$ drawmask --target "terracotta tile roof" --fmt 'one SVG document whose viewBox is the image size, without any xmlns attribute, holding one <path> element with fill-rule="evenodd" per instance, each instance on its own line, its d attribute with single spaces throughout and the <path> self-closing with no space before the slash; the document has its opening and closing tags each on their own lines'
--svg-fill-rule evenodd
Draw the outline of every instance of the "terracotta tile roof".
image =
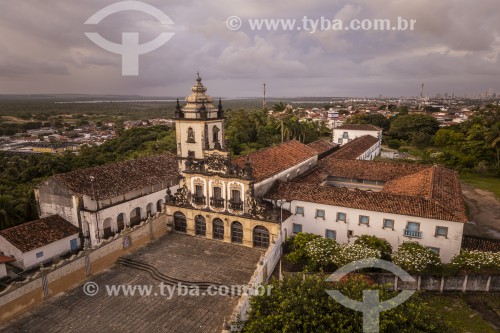
<svg viewBox="0 0 500 333">
<path fill-rule="evenodd" d="M 24 253 L 44 246 L 59 240 L 79 233 L 79 229 L 58 215 L 55 215 L 26 223 L 0 231 L 0 236 L 4 237 L 9 242 Z"/>
<path fill-rule="evenodd" d="M 305 173 L 299 176 L 292 180 L 294 182 L 304 183 L 315 184 L 319 184 L 325 180 L 328 176 L 328 172 L 327 174 L 323 169 L 318 167 L 319 166 L 316 166 L 312 168 L 312 169 Z"/>
<path fill-rule="evenodd" d="M 256 182 L 260 182 L 311 158 L 317 156 L 317 151 L 310 147 L 295 140 L 291 140 L 282 144 L 262 149 L 248 155 L 253 169 L 255 180 Z M 244 167 L 247 156 L 242 156 L 233 160 L 233 164 Z"/>
<path fill-rule="evenodd" d="M 379 142 L 380 140 L 370 135 L 364 135 L 353 140 L 344 145 L 338 150 L 331 155 L 333 157 L 339 159 L 356 159 L 358 158 L 369 149 Z"/>
<path fill-rule="evenodd" d="M 376 126 L 369 124 L 345 124 L 334 128 L 336 129 L 355 130 L 374 131 L 378 131 L 382 130 L 382 129 Z"/>
<path fill-rule="evenodd" d="M 13 262 L 17 260 L 14 258 L 3 255 L 0 255 L 0 264 L 5 263 Z"/>
<path fill-rule="evenodd" d="M 387 181 L 408 175 L 420 171 L 429 167 L 428 165 L 405 163 L 394 163 L 373 161 L 357 160 L 351 160 L 339 159 L 333 154 L 318 162 L 318 165 L 327 173 L 332 176 L 347 178 L 371 180 Z"/>
<path fill-rule="evenodd" d="M 178 162 L 175 155 L 168 153 L 157 155 L 90 168 L 78 170 L 53 176 L 53 178 L 60 181 L 64 184 L 72 191 L 81 195 L 87 195 L 92 197 L 95 191 L 95 197 L 99 199 L 106 199 L 118 196 L 132 191 L 164 182 L 177 181 L 180 177 L 178 169 Z M 90 178 L 94 176 L 93 187 Z"/>
<path fill-rule="evenodd" d="M 273 187 L 264 197 L 268 199 L 278 200 L 283 199 L 290 201 L 296 200 L 314 203 L 358 209 L 371 211 L 382 212 L 427 218 L 466 223 L 466 218 L 453 213 L 451 208 L 447 209 L 433 200 L 429 200 L 422 197 L 417 197 L 379 192 L 375 192 L 329 186 L 321 186 L 310 184 L 291 182 L 285 182 L 277 181 Z"/>
<path fill-rule="evenodd" d="M 330 140 L 327 140 L 322 139 L 315 141 L 306 145 L 316 150 L 317 154 L 320 155 L 326 154 L 332 151 L 337 147 L 338 147 L 338 144 L 334 143 Z"/>
<path fill-rule="evenodd" d="M 436 165 L 422 171 L 387 182 L 384 187 L 383 192 L 388 193 L 423 197 L 433 201 L 449 210 L 459 218 L 467 220 L 467 219 L 458 172 Z"/>
</svg>

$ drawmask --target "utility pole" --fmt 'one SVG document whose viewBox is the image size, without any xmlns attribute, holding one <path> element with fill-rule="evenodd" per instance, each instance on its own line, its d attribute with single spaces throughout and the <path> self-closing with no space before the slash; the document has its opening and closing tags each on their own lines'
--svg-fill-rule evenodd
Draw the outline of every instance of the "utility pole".
<svg viewBox="0 0 500 333">
<path fill-rule="evenodd" d="M 266 97 L 266 83 L 263 83 L 263 109 L 265 110 L 267 108 Z"/>
</svg>

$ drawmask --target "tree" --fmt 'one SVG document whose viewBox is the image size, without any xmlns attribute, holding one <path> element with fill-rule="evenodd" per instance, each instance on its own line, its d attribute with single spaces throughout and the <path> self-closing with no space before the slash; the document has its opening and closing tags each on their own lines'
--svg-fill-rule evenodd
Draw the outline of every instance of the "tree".
<svg viewBox="0 0 500 333">
<path fill-rule="evenodd" d="M 430 115 L 418 114 L 408 114 L 410 115 L 399 116 L 395 118 L 391 125 L 389 133 L 390 136 L 397 139 L 410 140 L 415 133 L 423 133 L 433 135 L 438 131 L 439 127 L 439 122 Z"/>
<path fill-rule="evenodd" d="M 377 113 L 373 114 L 357 114 L 355 115 L 347 121 L 347 123 L 354 124 L 371 124 L 381 128 L 385 131 L 386 131 L 390 128 L 390 122 L 384 115 Z"/>
<path fill-rule="evenodd" d="M 325 282 L 325 277 L 317 275 L 303 276 L 286 276 L 283 281 L 273 280 L 271 292 L 261 296 L 252 296 L 250 300 L 250 310 L 248 320 L 240 324 L 242 331 L 247 333 L 302 332 L 310 333 L 317 332 L 362 332 L 362 313 L 350 309 L 337 302 L 327 294 L 326 290 L 338 290 L 347 297 L 355 300 L 362 301 L 363 290 L 371 289 L 379 291 L 381 302 L 396 297 L 397 292 L 393 292 L 359 277 L 353 277 L 334 283 Z M 380 314 L 380 333 L 392 332 L 409 333 L 422 332 L 435 333 L 448 332 L 448 329 L 443 322 L 417 294 L 401 305 Z"/>
<path fill-rule="evenodd" d="M 398 140 L 393 139 L 395 140 L 391 140 L 388 142 L 388 146 L 389 148 L 397 150 L 398 149 L 401 147 L 401 142 Z"/>
<path fill-rule="evenodd" d="M 295 264 L 306 265 L 310 259 L 309 254 L 306 247 L 308 243 L 316 239 L 322 238 L 321 236 L 309 233 L 299 233 L 290 239 L 290 246 L 292 250 L 286 257 L 286 259 Z"/>
</svg>

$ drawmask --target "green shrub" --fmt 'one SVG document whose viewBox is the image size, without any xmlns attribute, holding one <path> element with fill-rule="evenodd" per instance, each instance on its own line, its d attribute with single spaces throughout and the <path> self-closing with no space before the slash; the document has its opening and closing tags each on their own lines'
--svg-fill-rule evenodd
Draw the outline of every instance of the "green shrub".
<svg viewBox="0 0 500 333">
<path fill-rule="evenodd" d="M 416 242 L 408 241 L 400 245 L 397 252 L 392 255 L 393 263 L 410 273 L 421 273 L 428 272 L 440 266 L 440 261 L 439 257 L 436 253 Z"/>
<path fill-rule="evenodd" d="M 452 269 L 469 273 L 478 273 L 485 270 L 500 271 L 500 253 L 488 252 L 472 250 L 470 251 L 463 251 L 459 254 L 454 256 L 451 260 L 448 266 Z"/>
<path fill-rule="evenodd" d="M 392 248 L 389 242 L 384 239 L 379 238 L 375 236 L 367 235 L 363 235 L 358 237 L 354 243 L 354 244 L 358 244 L 380 251 L 381 255 L 380 259 L 391 261 Z"/>
</svg>

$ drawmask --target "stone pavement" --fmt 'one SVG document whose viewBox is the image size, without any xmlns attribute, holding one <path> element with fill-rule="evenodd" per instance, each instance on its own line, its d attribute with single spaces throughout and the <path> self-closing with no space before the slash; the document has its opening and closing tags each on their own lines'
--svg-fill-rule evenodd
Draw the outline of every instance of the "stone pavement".
<svg viewBox="0 0 500 333">
<path fill-rule="evenodd" d="M 179 296 L 176 292 L 172 298 L 160 295 L 159 282 L 151 277 L 147 272 L 116 264 L 107 271 L 88 280 L 97 283 L 100 291 L 94 296 L 86 296 L 81 285 L 49 300 L 32 311 L 17 318 L 0 328 L 0 332 L 90 332 L 94 333 L 107 332 L 220 332 L 225 318 L 229 318 L 239 297 L 223 296 Z M 180 234 L 171 234 L 164 237 L 126 257 L 154 266 L 163 274 L 181 280 L 212 282 L 228 285 L 239 284 L 247 284 L 256 268 L 262 252 L 258 250 L 213 240 L 208 240 Z M 151 285 L 153 294 L 149 296 L 139 296 L 137 290 L 134 296 L 124 296 L 122 292 L 117 296 L 109 296 L 106 291 L 106 285 Z M 168 294 L 166 287 L 164 291 Z"/>
</svg>

